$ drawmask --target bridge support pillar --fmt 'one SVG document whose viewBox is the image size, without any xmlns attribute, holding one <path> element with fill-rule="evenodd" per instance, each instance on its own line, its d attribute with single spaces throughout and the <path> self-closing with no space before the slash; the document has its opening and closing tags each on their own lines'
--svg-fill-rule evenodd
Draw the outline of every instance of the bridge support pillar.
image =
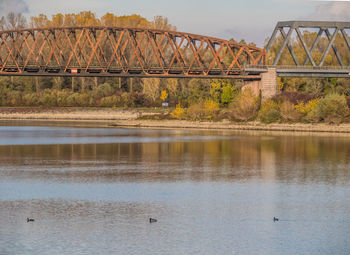
<svg viewBox="0 0 350 255">
<path fill-rule="evenodd" d="M 278 91 L 278 87 L 277 76 L 276 68 L 268 68 L 268 72 L 264 73 L 261 74 L 261 79 L 259 80 L 250 80 L 244 81 L 244 85 L 241 90 L 250 89 L 257 97 L 261 92 L 262 100 L 265 100 L 274 96 L 277 95 Z"/>
<path fill-rule="evenodd" d="M 261 91 L 262 99 L 264 100 L 272 97 L 278 94 L 278 84 L 276 68 L 268 68 L 268 72 L 264 73 L 261 74 Z"/>
</svg>

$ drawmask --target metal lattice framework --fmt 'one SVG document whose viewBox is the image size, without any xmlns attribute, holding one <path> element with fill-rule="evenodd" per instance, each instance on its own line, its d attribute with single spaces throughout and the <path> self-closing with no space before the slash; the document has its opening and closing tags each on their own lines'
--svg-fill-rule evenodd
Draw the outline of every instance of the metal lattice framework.
<svg viewBox="0 0 350 255">
<path fill-rule="evenodd" d="M 348 34 L 346 33 L 346 29 L 350 29 L 350 22 L 336 22 L 314 21 L 291 21 L 287 22 L 278 22 L 268 43 L 266 50 L 268 52 L 272 46 L 276 39 L 278 32 L 280 32 L 283 41 L 273 61 L 273 66 L 277 66 L 281 58 L 283 51 L 287 48 L 292 58 L 295 65 L 299 67 L 306 67 L 311 65 L 311 67 L 320 67 L 324 66 L 326 58 L 330 53 L 331 47 L 337 60 L 337 66 L 341 68 L 348 68 L 349 66 L 344 65 L 343 58 L 347 57 L 349 56 L 341 56 L 334 43 L 337 37 L 343 39 L 342 43 L 346 44 L 348 51 L 346 54 L 350 54 L 350 42 Z M 301 44 L 305 54 L 305 58 L 302 64 L 299 61 L 295 53 L 291 44 L 293 31 L 295 32 L 297 38 Z M 327 39 L 328 43 L 324 50 L 318 63 L 314 60 L 313 55 L 315 48 L 324 34 Z M 301 29 L 307 29 L 316 30 L 317 34 L 310 48 L 307 45 L 302 34 Z M 287 32 L 284 30 L 287 29 Z"/>
<path fill-rule="evenodd" d="M 58 27 L 54 28 L 27 29 L 8 31 L 0 31 L 0 75 L 41 75 L 62 76 L 66 75 L 89 76 L 120 76 L 147 77 L 151 76 L 164 77 L 205 77 L 235 78 L 248 77 L 249 73 L 244 73 L 244 66 L 249 65 L 256 65 L 265 61 L 265 51 L 262 49 L 226 40 L 180 32 L 145 29 L 120 28 L 116 27 Z"/>
</svg>

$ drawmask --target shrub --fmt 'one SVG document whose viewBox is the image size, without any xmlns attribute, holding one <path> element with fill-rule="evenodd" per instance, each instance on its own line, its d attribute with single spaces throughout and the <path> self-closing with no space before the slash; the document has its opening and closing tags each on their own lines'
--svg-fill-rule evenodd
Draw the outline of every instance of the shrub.
<svg viewBox="0 0 350 255">
<path fill-rule="evenodd" d="M 10 91 L 9 93 L 8 91 L 7 97 L 8 95 L 7 101 L 7 105 L 16 106 L 21 105 L 22 101 L 21 93 L 17 91 Z"/>
<path fill-rule="evenodd" d="M 200 120 L 204 119 L 205 115 L 206 115 L 203 103 L 201 102 L 196 104 L 190 105 L 187 111 L 187 115 L 189 119 L 194 120 Z"/>
<path fill-rule="evenodd" d="M 134 92 L 129 94 L 130 100 L 131 101 L 135 104 L 132 104 L 137 107 L 147 107 L 152 105 L 152 103 L 147 98 L 145 94 L 136 92 Z"/>
<path fill-rule="evenodd" d="M 253 92 L 249 89 L 246 89 L 240 93 L 234 98 L 233 102 L 229 105 L 229 110 L 228 108 L 227 114 L 231 119 L 239 121 L 247 121 L 252 119 L 256 117 L 258 110 L 260 102 L 260 98 L 255 96 L 254 96 Z"/>
<path fill-rule="evenodd" d="M 314 99 L 312 100 L 311 100 L 307 103 L 299 102 L 295 107 L 295 108 L 300 114 L 303 121 L 310 122 L 318 122 L 319 120 L 317 109 L 320 99 Z"/>
<path fill-rule="evenodd" d="M 113 96 L 105 97 L 101 99 L 100 104 L 101 107 L 115 107 L 118 102 L 118 98 L 114 95 Z"/>
<path fill-rule="evenodd" d="M 68 106 L 68 98 L 71 93 L 71 92 L 64 90 L 62 91 L 57 91 L 56 96 L 57 94 L 57 105 L 60 106 Z"/>
<path fill-rule="evenodd" d="M 280 121 L 281 117 L 281 115 L 279 109 L 279 105 L 274 101 L 270 99 L 268 100 L 267 100 L 263 103 L 259 112 L 259 117 L 260 121 L 267 124 Z"/>
<path fill-rule="evenodd" d="M 75 93 L 75 98 L 76 106 L 90 106 L 90 95 L 86 93 Z"/>
<path fill-rule="evenodd" d="M 280 112 L 281 116 L 284 121 L 289 121 L 294 122 L 300 120 L 301 116 L 301 113 L 296 110 L 294 104 L 288 101 L 283 101 L 280 107 Z"/>
<path fill-rule="evenodd" d="M 346 97 L 344 95 L 334 94 L 330 94 L 323 98 L 321 99 L 318 105 L 317 109 L 318 115 L 321 120 L 323 120 L 328 123 L 340 123 L 347 117 L 349 113 L 349 109 L 347 105 Z"/>
<path fill-rule="evenodd" d="M 290 91 L 285 91 L 287 92 L 283 92 L 273 98 L 276 101 L 282 102 L 284 101 L 288 101 L 295 105 L 300 102 L 306 103 L 314 98 L 310 95 L 306 93 Z"/>
<path fill-rule="evenodd" d="M 228 105 L 232 100 L 234 96 L 235 89 L 231 86 L 226 85 L 228 86 L 223 87 L 221 97 L 221 103 L 224 105 Z"/>
<path fill-rule="evenodd" d="M 36 106 L 38 103 L 38 99 L 35 93 L 27 93 L 29 94 L 25 94 L 22 99 L 24 105 L 27 106 Z"/>
<path fill-rule="evenodd" d="M 209 99 L 205 101 L 204 105 L 205 113 L 205 117 L 208 119 L 213 119 L 215 116 L 219 111 L 219 104 L 212 100 Z"/>
<path fill-rule="evenodd" d="M 182 108 L 180 104 L 177 104 L 175 110 L 172 111 L 170 115 L 172 118 L 179 119 L 183 119 L 185 116 L 185 112 L 183 108 Z"/>
<path fill-rule="evenodd" d="M 38 95 L 37 93 L 38 99 L 38 103 L 43 106 L 48 106 L 52 107 L 53 106 L 57 106 L 57 100 L 55 91 L 52 91 L 48 89 L 47 89 Z"/>
<path fill-rule="evenodd" d="M 113 88 L 109 85 L 111 84 L 105 83 L 93 89 L 93 95 L 96 97 L 100 97 L 98 98 L 109 96 L 113 94 Z"/>
<path fill-rule="evenodd" d="M 131 99 L 129 93 L 125 92 L 121 94 L 121 103 L 120 101 L 121 106 L 126 107 L 132 107 L 134 106 L 134 102 Z"/>
</svg>

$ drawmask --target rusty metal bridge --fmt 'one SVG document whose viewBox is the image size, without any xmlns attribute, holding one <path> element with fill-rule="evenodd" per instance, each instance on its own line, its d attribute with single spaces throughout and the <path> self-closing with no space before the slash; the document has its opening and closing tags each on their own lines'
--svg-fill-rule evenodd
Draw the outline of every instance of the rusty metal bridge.
<svg viewBox="0 0 350 255">
<path fill-rule="evenodd" d="M 246 73 L 243 68 L 247 65 L 258 65 L 259 62 L 264 64 L 265 51 L 259 48 L 220 39 L 181 32 L 144 29 L 109 27 L 59 27 L 55 28 L 26 29 L 0 32 L 0 75 L 28 75 L 51 76 L 88 76 L 151 77 L 176 77 L 243 78 L 247 77 L 254 78 L 258 73 L 254 72 Z"/>
<path fill-rule="evenodd" d="M 46 76 L 109 77 L 148 77 L 203 78 L 231 78 L 252 80 L 257 79 L 271 67 L 276 69 L 277 75 L 281 76 L 302 77 L 350 77 L 350 60 L 346 59 L 346 65 L 334 43 L 337 36 L 342 35 L 343 43 L 347 45 L 348 50 L 346 58 L 349 58 L 350 42 L 346 29 L 350 29 L 350 22 L 315 22 L 293 21 L 278 23 L 265 50 L 260 48 L 221 39 L 181 32 L 144 29 L 109 27 L 76 27 L 38 28 L 7 31 L 0 31 L 0 75 Z M 313 52 L 323 33 L 327 36 L 328 43 L 318 64 L 314 59 Z M 296 56 L 292 46 L 293 38 L 292 33 L 295 32 L 305 52 L 305 60 L 301 63 Z M 319 29 L 317 36 L 309 49 L 299 28 Z M 281 35 L 282 42 L 278 44 L 279 48 L 271 63 L 266 64 L 266 58 L 277 36 L 278 31 Z M 336 66 L 324 66 L 325 60 L 332 48 L 338 62 Z M 287 48 L 295 65 L 291 66 L 283 66 L 280 61 Z M 329 31 L 334 28 L 333 34 Z"/>
</svg>

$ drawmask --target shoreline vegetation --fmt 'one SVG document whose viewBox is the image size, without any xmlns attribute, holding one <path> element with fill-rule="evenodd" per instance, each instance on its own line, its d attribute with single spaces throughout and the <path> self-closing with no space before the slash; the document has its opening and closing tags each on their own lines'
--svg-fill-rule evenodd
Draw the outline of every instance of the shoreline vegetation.
<svg viewBox="0 0 350 255">
<path fill-rule="evenodd" d="M 202 121 L 182 120 L 168 118 L 159 119 L 159 116 L 170 115 L 166 112 L 172 112 L 162 109 L 124 109 L 102 108 L 44 108 L 22 107 L 0 107 L 0 122 L 7 122 L 17 121 L 26 122 L 57 122 L 55 123 L 66 122 L 75 123 L 84 122 L 88 126 L 93 126 L 100 125 L 119 128 L 139 128 L 192 129 L 221 130 L 231 130 L 270 131 L 308 132 L 337 133 L 350 134 L 350 123 L 335 124 L 317 123 L 274 123 L 266 124 L 259 121 L 239 122 L 230 121 L 226 119 L 218 121 L 212 121 L 206 120 Z"/>
</svg>

